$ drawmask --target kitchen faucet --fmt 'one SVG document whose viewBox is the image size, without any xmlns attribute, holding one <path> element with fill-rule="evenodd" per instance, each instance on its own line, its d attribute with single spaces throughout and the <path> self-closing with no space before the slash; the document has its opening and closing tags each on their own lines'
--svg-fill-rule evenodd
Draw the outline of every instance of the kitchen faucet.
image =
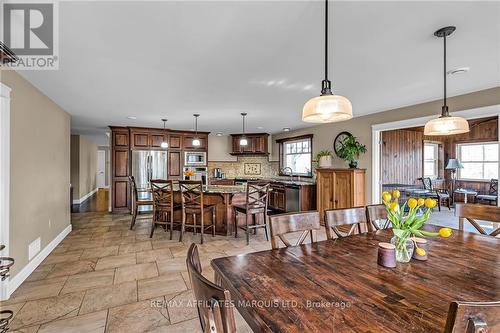
<svg viewBox="0 0 500 333">
<path fill-rule="evenodd" d="M 289 170 L 290 180 L 291 181 L 293 181 L 293 169 L 290 167 L 285 167 L 281 169 L 281 173 L 284 174 L 286 174 L 286 170 Z"/>
</svg>

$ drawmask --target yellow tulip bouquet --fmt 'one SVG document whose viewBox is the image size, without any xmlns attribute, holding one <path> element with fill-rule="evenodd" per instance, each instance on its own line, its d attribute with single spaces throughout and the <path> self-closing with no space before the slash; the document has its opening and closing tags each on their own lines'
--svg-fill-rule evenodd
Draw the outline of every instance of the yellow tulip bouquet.
<svg viewBox="0 0 500 333">
<path fill-rule="evenodd" d="M 450 228 L 442 228 L 437 232 L 426 231 L 421 229 L 425 223 L 429 218 L 433 208 L 437 205 L 437 201 L 430 198 L 422 199 L 409 198 L 401 207 L 399 204 L 400 192 L 396 189 L 392 194 L 386 191 L 382 195 L 382 199 L 387 209 L 388 219 L 391 223 L 394 236 L 391 241 L 396 247 L 396 259 L 400 262 L 407 262 L 411 259 L 415 246 L 418 255 L 425 255 L 425 250 L 412 241 L 409 237 L 432 237 L 434 236 L 449 237 L 452 232 Z M 418 212 L 423 209 L 423 213 L 418 215 Z M 405 213 L 408 207 L 408 213 Z"/>
</svg>

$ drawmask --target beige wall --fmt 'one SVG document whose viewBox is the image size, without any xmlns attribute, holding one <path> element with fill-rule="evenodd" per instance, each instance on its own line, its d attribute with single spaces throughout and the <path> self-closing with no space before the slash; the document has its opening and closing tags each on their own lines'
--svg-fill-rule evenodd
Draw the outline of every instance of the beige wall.
<svg viewBox="0 0 500 333">
<path fill-rule="evenodd" d="M 371 163 L 372 153 L 372 125 L 433 115 L 440 113 L 442 102 L 441 100 L 434 101 L 400 108 L 383 112 L 355 118 L 343 122 L 320 125 L 313 127 L 276 135 L 273 136 L 273 143 L 275 146 L 273 150 L 274 159 L 278 158 L 277 154 L 278 150 L 275 140 L 280 138 L 291 137 L 304 134 L 313 134 L 313 155 L 324 149 L 333 150 L 333 141 L 337 134 L 343 131 L 348 131 L 358 138 L 361 143 L 366 145 L 368 152 L 360 157 L 358 168 L 367 168 L 366 179 L 366 198 L 368 203 L 372 202 L 371 197 L 371 187 L 372 167 Z M 497 87 L 454 97 L 448 99 L 448 103 L 450 111 L 459 111 L 500 104 L 500 87 Z M 334 156 L 334 166 L 339 167 L 347 167 L 347 163 Z"/>
<path fill-rule="evenodd" d="M 10 235 L 9 239 L 10 255 L 14 257 L 16 262 L 11 271 L 11 279 L 23 268 L 28 264 L 28 245 L 40 236 L 42 249 L 67 227 L 70 225 L 69 187 L 70 181 L 70 116 L 51 100 L 14 71 L 2 71 L 0 75 L 0 80 L 12 89 L 11 96 L 11 118 L 10 205 Z"/>
<path fill-rule="evenodd" d="M 97 148 L 98 150 L 97 144 L 85 137 L 80 135 L 71 135 L 71 182 L 73 189 L 74 200 L 79 199 L 96 189 L 96 170 Z"/>
</svg>

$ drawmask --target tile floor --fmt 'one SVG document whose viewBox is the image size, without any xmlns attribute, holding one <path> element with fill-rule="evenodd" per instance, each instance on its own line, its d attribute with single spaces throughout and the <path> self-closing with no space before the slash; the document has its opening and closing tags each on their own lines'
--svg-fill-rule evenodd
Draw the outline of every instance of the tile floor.
<svg viewBox="0 0 500 333">
<path fill-rule="evenodd" d="M 200 328 L 196 310 L 189 303 L 193 298 L 185 263 L 188 248 L 192 240 L 199 244 L 199 237 L 189 233 L 182 244 L 175 240 L 169 240 L 169 233 L 157 228 L 153 238 L 149 238 L 150 221 L 139 219 L 133 231 L 129 230 L 131 215 L 113 215 L 101 212 L 72 214 L 73 230 L 14 293 L 8 301 L 0 303 L 0 307 L 12 309 L 15 313 L 11 326 L 11 332 L 110 332 L 199 332 Z M 210 267 L 210 260 L 217 257 L 235 255 L 271 249 L 262 231 L 257 235 L 252 235 L 250 245 L 246 245 L 243 235 L 238 238 L 217 236 L 206 238 L 207 242 L 199 247 L 204 276 L 213 281 L 213 271 Z M 433 214 L 433 223 L 456 226 L 458 221 L 451 210 Z M 239 314 L 235 311 L 239 333 L 251 331 Z M 325 239 L 323 230 L 317 238 Z M 166 307 L 159 307 L 154 304 L 166 304 Z"/>
</svg>

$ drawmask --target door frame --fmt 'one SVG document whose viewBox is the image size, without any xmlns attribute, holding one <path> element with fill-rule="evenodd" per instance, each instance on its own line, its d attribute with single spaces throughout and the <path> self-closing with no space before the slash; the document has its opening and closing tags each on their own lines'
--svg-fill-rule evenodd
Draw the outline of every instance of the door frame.
<svg viewBox="0 0 500 333">
<path fill-rule="evenodd" d="M 423 126 L 430 120 L 434 119 L 438 116 L 436 115 L 416 118 L 372 125 L 372 175 L 371 179 L 372 189 L 372 200 L 371 204 L 380 204 L 381 202 L 381 150 L 381 132 L 391 130 Z M 449 113 L 453 116 L 459 116 L 468 119 L 468 120 L 473 119 L 496 116 L 499 120 L 500 124 L 500 104 L 489 106 L 454 112 Z M 499 127 L 499 143 L 500 141 L 500 125 Z"/>
<path fill-rule="evenodd" d="M 9 246 L 10 202 L 10 98 L 11 88 L 0 82 L 0 168 L 0 244 L 5 245 L 5 249 L 1 252 L 1 256 L 9 256 L 10 252 Z M 0 283 L 0 300 L 4 300 L 8 298 L 8 291 L 9 277 L 6 280 Z"/>
</svg>

